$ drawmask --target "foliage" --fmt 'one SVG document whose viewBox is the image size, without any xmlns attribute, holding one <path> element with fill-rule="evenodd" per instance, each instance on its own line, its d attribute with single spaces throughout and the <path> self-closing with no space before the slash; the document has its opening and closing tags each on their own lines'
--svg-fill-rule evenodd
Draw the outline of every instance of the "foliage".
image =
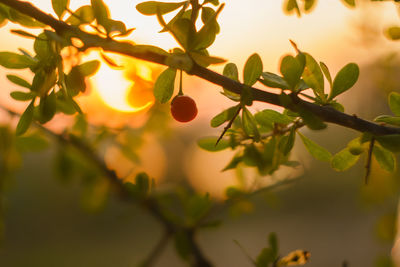
<svg viewBox="0 0 400 267">
<path fill-rule="evenodd" d="M 104 155 L 94 149 L 109 144 L 118 147 L 125 156 L 136 163 L 140 161 L 138 150 L 143 142 L 143 134 L 149 132 L 161 133 L 164 123 L 162 105 L 173 100 L 177 70 L 182 71 L 220 85 L 222 94 L 232 101 L 232 106 L 211 118 L 211 127 L 225 126 L 219 135 L 200 139 L 197 144 L 203 149 L 213 152 L 229 149 L 235 152 L 223 171 L 247 167 L 255 169 L 260 176 L 272 175 L 283 166 L 298 166 L 290 157 L 298 135 L 307 150 L 315 159 L 329 163 L 334 170 L 344 171 L 356 164 L 363 155 L 366 159 L 366 178 L 371 170 L 371 161 L 375 160 L 383 170 L 393 173 L 396 169 L 396 154 L 400 150 L 400 94 L 394 92 L 389 95 L 388 104 L 393 115 L 380 115 L 375 120 L 376 124 L 346 114 L 337 97 L 347 92 L 356 84 L 360 72 L 357 63 L 348 63 L 335 74 L 330 72 L 328 65 L 316 59 L 308 52 L 303 51 L 291 40 L 295 54 L 283 55 L 277 74 L 264 69 L 262 58 L 256 53 L 249 56 L 240 75 L 235 63 L 230 62 L 225 65 L 222 76 L 206 68 L 211 65 L 225 63 L 224 59 L 210 55 L 209 51 L 220 30 L 218 18 L 225 6 L 217 0 L 166 2 L 148 1 L 137 4 L 136 9 L 144 15 L 155 17 L 160 24 L 161 32 L 169 32 L 179 46 L 169 52 L 150 45 L 136 45 L 117 40 L 128 36 L 135 29 L 128 29 L 122 21 L 112 19 L 108 8 L 102 0 L 91 0 L 91 4 L 83 6 L 74 11 L 70 10 L 68 0 L 51 0 L 57 20 L 28 4 L 16 1 L 0 1 L 0 20 L 17 23 L 28 29 L 11 31 L 21 37 L 33 39 L 33 55 L 21 49 L 19 53 L 0 51 L 0 65 L 9 69 L 28 69 L 34 74 L 31 83 L 14 74 L 6 75 L 9 81 L 21 87 L 21 91 L 11 92 L 13 100 L 29 102 L 20 117 L 13 135 L 9 127 L 0 127 L 0 172 L 4 178 L 19 166 L 20 152 L 40 150 L 47 145 L 49 136 L 58 144 L 55 161 L 60 179 L 66 180 L 79 176 L 84 182 L 83 202 L 88 209 L 98 208 L 103 204 L 112 188 L 118 188 L 117 192 L 145 209 L 164 225 L 166 236 L 173 238 L 178 255 L 192 266 L 212 266 L 201 252 L 195 239 L 199 229 L 219 225 L 210 214 L 218 205 L 207 195 L 179 188 L 166 192 L 159 190 L 149 175 L 140 171 L 132 182 L 126 182 L 105 166 Z M 81 53 L 93 47 L 142 59 L 167 66 L 154 83 L 154 96 L 157 102 L 151 110 L 147 123 L 141 128 L 108 129 L 104 127 L 89 125 L 76 100 L 86 89 L 86 78 L 96 73 L 100 63 L 96 60 L 72 64 L 60 55 L 64 48 L 71 48 L 72 56 L 78 58 Z M 304 126 L 316 132 L 327 127 L 327 123 L 334 123 L 360 131 L 360 136 L 352 140 L 334 155 L 301 132 Z M 310 254 L 302 250 L 295 251 L 282 258 L 279 254 L 276 235 L 270 234 L 268 244 L 254 260 L 250 258 L 255 266 L 285 266 L 306 264 Z M 254 193 L 244 188 L 227 188 L 225 206 L 247 207 L 247 198 Z M 61 134 L 49 130 L 44 124 L 52 120 L 59 113 L 75 116 L 75 124 Z M 300 15 L 309 12 L 316 4 L 317 0 L 285 0 L 284 11 Z M 253 112 L 251 107 L 254 101 L 274 104 L 283 108 L 282 112 L 269 109 Z M 392 41 L 399 39 L 399 27 L 391 27 L 385 32 Z M 252 87 L 258 85 L 278 89 L 280 93 L 272 93 Z M 119 66 L 102 52 L 103 59 L 114 68 Z M 344 0 L 346 6 L 355 7 L 356 1 Z M 85 32 L 83 25 L 89 25 L 96 33 Z M 41 29 L 39 34 L 30 33 L 29 28 Z M 178 95 L 183 94 L 181 81 Z"/>
</svg>

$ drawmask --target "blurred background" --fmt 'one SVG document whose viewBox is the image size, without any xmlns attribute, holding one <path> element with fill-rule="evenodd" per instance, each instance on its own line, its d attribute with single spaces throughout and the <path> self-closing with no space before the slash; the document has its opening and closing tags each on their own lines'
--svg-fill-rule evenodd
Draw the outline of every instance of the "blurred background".
<svg viewBox="0 0 400 267">
<path fill-rule="evenodd" d="M 282 254 L 301 248 L 311 252 L 311 261 L 306 266 L 340 267 L 345 260 L 351 266 L 390 266 L 387 258 L 400 252 L 394 240 L 397 209 L 398 175 L 383 172 L 374 161 L 369 185 L 364 184 L 364 158 L 352 169 L 343 173 L 334 172 L 329 165 L 312 159 L 301 142 L 297 142 L 292 157 L 302 163 L 301 167 L 280 171 L 272 177 L 263 178 L 267 185 L 283 179 L 293 178 L 293 183 L 254 196 L 250 205 L 239 214 L 225 211 L 218 215 L 224 222 L 219 228 L 200 231 L 199 241 L 206 255 L 218 266 L 253 266 L 233 240 L 237 240 L 254 258 L 266 244 L 269 232 L 277 232 Z M 61 180 L 52 161 L 57 155 L 57 146 L 51 143 L 46 150 L 24 154 L 21 167 L 5 186 L 4 219 L 4 232 L 0 246 L 0 266 L 135 266 L 153 248 L 161 233 L 160 225 L 142 210 L 122 202 L 111 194 L 111 198 L 100 207 L 82 198 L 85 189 L 79 179 Z M 400 24 L 397 10 L 393 3 L 373 3 L 359 0 L 357 9 L 351 9 L 342 1 L 319 1 L 311 13 L 301 17 L 283 13 L 283 1 L 261 0 L 240 1 L 230 0 L 220 15 L 221 32 L 209 51 L 211 55 L 219 56 L 237 64 L 241 70 L 247 58 L 256 51 L 263 60 L 264 70 L 277 73 L 281 56 L 295 53 L 289 41 L 293 40 L 301 50 L 311 53 L 317 60 L 325 62 L 334 74 L 350 61 L 360 65 L 361 72 L 359 81 L 353 89 L 339 97 L 347 112 L 371 120 L 379 114 L 389 114 L 386 95 L 391 91 L 398 91 L 400 63 L 398 54 L 399 44 L 385 39 L 384 28 Z M 138 153 L 143 164 L 134 164 L 112 147 L 105 152 L 106 163 L 122 177 L 144 170 L 160 184 L 187 184 L 200 192 L 208 192 L 217 200 L 222 200 L 226 186 L 241 184 L 235 171 L 221 172 L 234 153 L 230 151 L 212 153 L 201 150 L 195 143 L 200 137 L 219 134 L 223 129 L 212 129 L 208 124 L 212 117 L 232 104 L 220 92 L 220 88 L 194 77 L 184 76 L 184 92 L 196 100 L 199 111 L 198 118 L 187 124 L 180 124 L 171 120 L 169 129 L 160 139 L 152 135 L 146 135 Z M 98 73 L 88 81 L 89 90 L 78 99 L 90 124 L 112 127 L 140 127 L 148 118 L 147 113 L 155 103 L 151 93 L 152 83 L 163 68 L 144 62 L 106 54 L 124 68 L 114 69 L 103 63 Z M 135 43 L 156 45 L 168 50 L 177 46 L 174 40 L 166 33 L 159 33 L 160 27 L 155 18 L 143 16 L 134 7 L 141 1 L 121 0 L 117 1 L 103 0 L 108 4 L 113 17 L 137 29 L 128 37 Z M 330 124 L 328 129 L 316 133 L 304 128 L 301 132 L 334 153 L 339 151 L 358 133 Z M 29 72 L 15 72 L 0 68 L 0 105 L 21 113 L 27 105 L 13 100 L 8 94 L 18 88 L 6 79 L 5 74 L 17 73 L 29 80 L 33 79 Z M 0 50 L 16 52 L 19 47 L 32 51 L 32 41 L 9 33 L 11 29 L 20 29 L 18 25 L 9 23 L 0 29 L 2 39 Z M 170 246 L 157 262 L 156 266 L 185 266 Z M 45 126 L 60 132 L 73 122 L 72 118 L 60 115 Z M 53 13 L 50 0 L 30 1 L 49 13 Z M 0 112 L 0 123 L 15 125 L 17 121 L 6 112 Z M 75 9 L 90 1 L 71 0 L 71 10 Z M 270 108 L 280 110 L 273 106 L 255 103 L 252 111 Z M 100 59 L 99 52 L 93 51 L 84 55 L 85 59 Z M 250 183 L 256 175 L 251 171 L 245 171 L 246 183 Z M 215 71 L 222 72 L 223 66 L 212 66 Z"/>
</svg>

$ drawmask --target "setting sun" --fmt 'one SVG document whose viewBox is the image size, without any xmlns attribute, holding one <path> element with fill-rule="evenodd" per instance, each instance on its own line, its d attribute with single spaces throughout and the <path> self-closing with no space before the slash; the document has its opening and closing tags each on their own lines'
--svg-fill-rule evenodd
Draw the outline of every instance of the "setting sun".
<svg viewBox="0 0 400 267">
<path fill-rule="evenodd" d="M 154 102 L 154 98 L 152 95 L 152 71 L 149 66 L 139 63 L 127 62 L 128 65 L 124 65 L 124 70 L 114 69 L 103 62 L 98 72 L 93 80 L 95 89 L 101 99 L 108 107 L 121 112 L 132 113 L 141 111 L 151 106 Z"/>
</svg>

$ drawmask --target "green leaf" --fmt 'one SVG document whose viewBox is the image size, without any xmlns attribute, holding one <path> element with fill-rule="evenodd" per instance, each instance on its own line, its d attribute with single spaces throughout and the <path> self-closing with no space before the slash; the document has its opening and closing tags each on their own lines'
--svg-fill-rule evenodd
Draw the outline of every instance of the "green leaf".
<svg viewBox="0 0 400 267">
<path fill-rule="evenodd" d="M 392 152 L 379 146 L 375 145 L 373 148 L 373 153 L 375 157 L 375 158 L 381 167 L 382 168 L 387 171 L 389 172 L 393 172 L 395 169 L 395 158 Z"/>
<path fill-rule="evenodd" d="M 270 264 L 274 263 L 276 259 L 276 257 L 274 254 L 273 250 L 270 248 L 264 248 L 261 252 L 257 257 L 255 266 L 258 267 L 263 267 L 270 266 Z"/>
<path fill-rule="evenodd" d="M 365 149 L 362 143 L 361 142 L 361 137 L 359 137 L 352 140 L 347 144 L 347 148 L 348 148 L 351 154 L 355 155 L 359 155 L 365 151 Z"/>
<path fill-rule="evenodd" d="M 268 109 L 266 109 L 262 111 L 255 114 L 255 118 L 257 122 L 261 125 L 269 127 L 271 125 L 275 123 L 287 125 L 293 122 L 293 118 L 290 117 L 284 114 L 282 114 L 274 110 Z"/>
<path fill-rule="evenodd" d="M 351 7 L 355 7 L 356 6 L 355 1 L 356 0 L 344 0 L 345 4 L 346 3 Z"/>
<path fill-rule="evenodd" d="M 13 91 L 15 92 L 11 92 L 10 95 L 13 99 L 20 101 L 29 101 L 33 99 L 33 98 L 37 95 L 31 92 L 27 92 Z"/>
<path fill-rule="evenodd" d="M 218 64 L 225 63 L 226 61 L 226 60 L 221 58 L 212 56 L 206 55 L 196 52 L 190 52 L 190 55 L 195 62 L 200 65 L 204 67 L 206 67 L 213 64 Z"/>
<path fill-rule="evenodd" d="M 162 15 L 173 11 L 184 5 L 187 1 L 179 2 L 168 2 L 170 3 L 162 2 L 152 1 L 148 1 L 146 2 L 140 3 L 136 5 L 136 9 L 141 13 L 145 15 L 156 15 L 158 11 L 160 15 Z"/>
<path fill-rule="evenodd" d="M 199 195 L 196 194 L 189 198 L 186 207 L 186 212 L 191 224 L 194 224 L 200 219 L 208 212 L 211 207 L 211 203 L 209 195 L 207 194 L 203 196 Z"/>
<path fill-rule="evenodd" d="M 41 33 L 36 39 L 34 43 L 34 50 L 39 58 L 42 59 L 47 59 L 51 56 L 52 52 L 50 46 L 49 41 L 45 33 Z"/>
<path fill-rule="evenodd" d="M 381 115 L 374 119 L 374 121 L 379 122 L 381 122 L 397 126 L 400 126 L 400 117 L 389 116 L 387 115 Z"/>
<path fill-rule="evenodd" d="M 221 7 L 215 12 L 211 9 L 212 10 L 209 17 L 205 21 L 203 26 L 198 32 L 195 36 L 193 44 L 193 50 L 200 50 L 208 48 L 215 40 L 216 36 L 220 29 L 216 19 L 222 9 Z M 204 13 L 204 8 L 202 13 L 203 15 Z"/>
<path fill-rule="evenodd" d="M 188 260 L 192 252 L 192 245 L 188 236 L 187 232 L 181 230 L 181 231 L 176 232 L 174 238 L 174 243 L 177 254 L 184 260 Z"/>
<path fill-rule="evenodd" d="M 396 116 L 400 116 L 400 94 L 396 92 L 391 92 L 389 95 L 389 106 L 391 110 Z"/>
<path fill-rule="evenodd" d="M 34 98 L 21 116 L 16 128 L 16 135 L 18 136 L 24 134 L 28 129 L 33 119 L 34 107 Z"/>
<path fill-rule="evenodd" d="M 243 158 L 241 155 L 236 154 L 231 160 L 224 168 L 222 171 L 224 171 L 236 168 L 238 164 L 242 162 Z"/>
<path fill-rule="evenodd" d="M 22 87 L 29 88 L 31 87 L 31 84 L 22 78 L 19 77 L 15 75 L 6 75 L 7 79 L 15 84 L 16 84 Z"/>
<path fill-rule="evenodd" d="M 304 6 L 304 10 L 307 11 L 309 11 L 315 6 L 316 0 L 305 0 Z"/>
<path fill-rule="evenodd" d="M 230 147 L 230 145 L 229 140 L 224 139 L 220 139 L 218 143 L 218 145 L 216 145 L 218 138 L 219 137 L 204 137 L 198 140 L 197 144 L 203 149 L 208 151 L 213 152 L 220 151 Z"/>
<path fill-rule="evenodd" d="M 325 100 L 324 87 L 324 77 L 320 67 L 316 60 L 309 54 L 308 53 L 304 53 L 306 60 L 306 64 L 303 72 L 302 77 L 306 84 L 312 88 L 315 94 L 315 95 L 319 96 L 322 100 Z"/>
<path fill-rule="evenodd" d="M 260 135 L 257 128 L 257 124 L 255 119 L 249 110 L 245 107 L 243 107 L 242 110 L 242 119 L 243 129 L 247 136 L 248 135 L 250 137 L 254 137 L 256 141 L 259 140 L 260 136 Z"/>
<path fill-rule="evenodd" d="M 377 136 L 376 139 L 383 147 L 395 153 L 400 152 L 400 135 L 398 134 L 390 134 L 392 135 Z"/>
<path fill-rule="evenodd" d="M 353 63 L 349 63 L 340 70 L 336 76 L 333 82 L 333 84 L 329 98 L 329 100 L 333 99 L 337 96 L 351 88 L 356 82 L 358 80 L 359 74 L 359 68 L 357 64 Z"/>
<path fill-rule="evenodd" d="M 262 78 L 264 79 L 260 79 L 260 82 L 269 87 L 274 88 L 289 89 L 289 86 L 287 82 L 280 76 L 276 74 L 269 72 L 263 72 L 262 74 Z"/>
<path fill-rule="evenodd" d="M 278 240 L 276 234 L 273 232 L 269 234 L 268 241 L 270 247 L 272 251 L 272 253 L 276 258 L 278 255 Z"/>
<path fill-rule="evenodd" d="M 301 116 L 304 122 L 307 126 L 309 128 L 313 130 L 321 130 L 326 128 L 327 126 L 323 121 L 322 119 L 321 119 L 313 113 L 306 109 L 302 109 L 298 110 L 299 115 Z"/>
<path fill-rule="evenodd" d="M 357 162 L 360 157 L 360 155 L 353 155 L 349 150 L 349 148 L 345 148 L 333 156 L 331 163 L 332 168 L 338 171 L 344 171 L 348 169 L 353 166 Z"/>
<path fill-rule="evenodd" d="M 39 122 L 43 124 L 51 120 L 54 116 L 56 112 L 56 96 L 54 90 L 47 96 L 41 97 L 39 107 L 38 105 L 39 111 L 39 119 L 38 117 Z"/>
<path fill-rule="evenodd" d="M 285 135 L 281 137 L 279 144 L 279 149 L 282 153 L 285 156 L 289 154 L 293 147 L 295 142 L 295 134 L 296 132 L 294 128 L 292 128 L 289 134 L 290 135 Z"/>
<path fill-rule="evenodd" d="M 14 22 L 26 27 L 31 28 L 42 28 L 46 26 L 46 25 L 36 20 L 31 17 L 21 13 L 16 10 L 11 8 L 9 11 L 9 19 Z"/>
<path fill-rule="evenodd" d="M 255 54 L 251 55 L 246 62 L 244 68 L 243 78 L 244 80 L 244 84 L 251 86 L 255 84 L 260 76 L 261 76 L 263 67 L 261 58 L 260 57 L 256 52 Z"/>
<path fill-rule="evenodd" d="M 253 103 L 253 93 L 251 87 L 247 86 L 243 86 L 242 91 L 240 97 L 240 101 L 242 105 L 251 106 Z"/>
<path fill-rule="evenodd" d="M 216 13 L 214 9 L 209 7 L 202 7 L 201 18 L 202 22 L 205 24 L 211 20 L 213 20 L 215 16 L 215 12 Z M 218 23 L 216 23 L 216 33 L 219 33 L 220 29 Z"/>
<path fill-rule="evenodd" d="M 52 0 L 52 5 L 53 9 L 59 18 L 61 18 L 64 13 L 68 7 L 69 5 L 69 0 Z"/>
<path fill-rule="evenodd" d="M 231 120 L 237 112 L 238 108 L 241 108 L 238 106 L 233 106 L 223 111 L 215 116 L 211 121 L 211 127 L 215 127 L 214 128 L 219 126 L 226 122 Z"/>
<path fill-rule="evenodd" d="M 165 103 L 169 101 L 173 94 L 176 74 L 176 69 L 168 68 L 162 72 L 157 79 L 154 86 L 154 95 L 157 100 L 161 103 Z"/>
<path fill-rule="evenodd" d="M 194 35 L 196 31 L 193 24 L 190 19 L 182 18 L 180 19 L 179 19 L 171 25 L 170 29 L 173 33 L 175 38 L 180 45 L 184 48 L 189 51 L 191 51 L 193 40 L 194 42 Z"/>
<path fill-rule="evenodd" d="M 79 70 L 81 74 L 81 75 L 86 76 L 91 76 L 95 74 L 98 70 L 100 66 L 100 62 L 97 60 L 93 60 L 84 63 L 78 66 Z"/>
<path fill-rule="evenodd" d="M 144 53 L 142 54 L 149 53 L 155 53 L 159 55 L 169 56 L 169 53 L 162 49 L 158 47 L 149 45 L 136 45 L 132 47 L 132 51 L 136 53 Z"/>
<path fill-rule="evenodd" d="M 135 184 L 133 184 L 129 182 L 124 184 L 125 189 L 134 197 L 137 198 L 145 198 L 147 195 L 150 189 L 150 181 L 149 177 L 146 173 L 142 172 L 141 172 L 136 175 L 135 180 Z"/>
<path fill-rule="evenodd" d="M 91 0 L 91 4 L 93 11 L 94 16 L 99 24 L 106 28 L 106 26 L 110 17 L 109 11 L 108 8 L 103 1 L 104 0 Z"/>
<path fill-rule="evenodd" d="M 239 81 L 238 73 L 238 69 L 236 65 L 233 63 L 229 63 L 227 64 L 226 64 L 223 70 L 223 75 L 227 77 L 236 81 Z"/>
<path fill-rule="evenodd" d="M 16 34 L 27 38 L 31 38 L 36 39 L 37 37 L 37 36 L 25 31 L 21 30 L 10 30 L 10 32 Z"/>
<path fill-rule="evenodd" d="M 298 133 L 302 140 L 306 148 L 313 157 L 319 160 L 328 162 L 331 161 L 332 156 L 330 152 L 326 149 L 322 147 L 299 132 Z"/>
<path fill-rule="evenodd" d="M 291 89 L 294 89 L 299 81 L 300 81 L 301 73 L 302 75 L 304 67 L 295 57 L 288 55 L 282 59 L 280 67 L 280 71 L 282 74 L 284 78 L 289 85 Z"/>
<path fill-rule="evenodd" d="M 18 150 L 24 152 L 28 151 L 29 152 L 35 152 L 40 151 L 47 148 L 48 146 L 48 141 L 41 135 L 37 133 L 33 134 L 31 134 L 27 136 L 19 136 L 16 138 L 16 142 L 15 144 Z"/>
<path fill-rule="evenodd" d="M 287 0 L 287 5 L 286 3 L 285 11 L 289 13 L 289 14 L 293 12 L 294 11 L 296 11 L 297 15 L 300 17 L 301 14 L 300 11 L 299 7 L 297 3 L 297 0 Z"/>
<path fill-rule="evenodd" d="M 33 59 L 27 56 L 14 53 L 10 52 L 0 52 L 0 65 L 6 68 L 13 69 L 22 69 L 26 68 L 33 67 L 36 63 Z"/>
<path fill-rule="evenodd" d="M 65 81 L 69 95 L 73 97 L 80 93 L 80 92 L 84 92 L 86 90 L 86 86 L 84 78 L 80 71 L 79 66 L 74 66 L 71 70 L 69 74 L 65 76 Z"/>
<path fill-rule="evenodd" d="M 386 31 L 386 35 L 387 35 L 389 39 L 394 40 L 399 40 L 400 38 L 400 27 L 394 26 L 393 27 L 389 27 Z"/>
<path fill-rule="evenodd" d="M 92 22 L 95 19 L 93 10 L 91 6 L 86 5 L 79 8 L 68 18 L 66 22 L 72 25 L 78 26 L 79 25 L 84 24 L 88 24 Z"/>
<path fill-rule="evenodd" d="M 320 62 L 320 66 L 322 70 L 323 73 L 328 81 L 330 85 L 330 88 L 332 88 L 333 84 L 330 72 L 327 66 L 324 62 Z"/>
</svg>

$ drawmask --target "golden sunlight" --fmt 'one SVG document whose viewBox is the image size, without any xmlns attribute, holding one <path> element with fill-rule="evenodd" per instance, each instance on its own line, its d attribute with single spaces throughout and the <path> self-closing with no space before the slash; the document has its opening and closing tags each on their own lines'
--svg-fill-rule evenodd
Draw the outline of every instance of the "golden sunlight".
<svg viewBox="0 0 400 267">
<path fill-rule="evenodd" d="M 124 71 L 117 69 L 113 69 L 103 62 L 98 72 L 93 79 L 94 87 L 96 92 L 107 106 L 115 110 L 122 112 L 131 113 L 138 112 L 150 107 L 154 102 L 154 98 L 152 94 L 153 77 L 151 68 L 143 62 L 136 61 L 136 62 L 129 61 L 124 67 Z"/>
</svg>

